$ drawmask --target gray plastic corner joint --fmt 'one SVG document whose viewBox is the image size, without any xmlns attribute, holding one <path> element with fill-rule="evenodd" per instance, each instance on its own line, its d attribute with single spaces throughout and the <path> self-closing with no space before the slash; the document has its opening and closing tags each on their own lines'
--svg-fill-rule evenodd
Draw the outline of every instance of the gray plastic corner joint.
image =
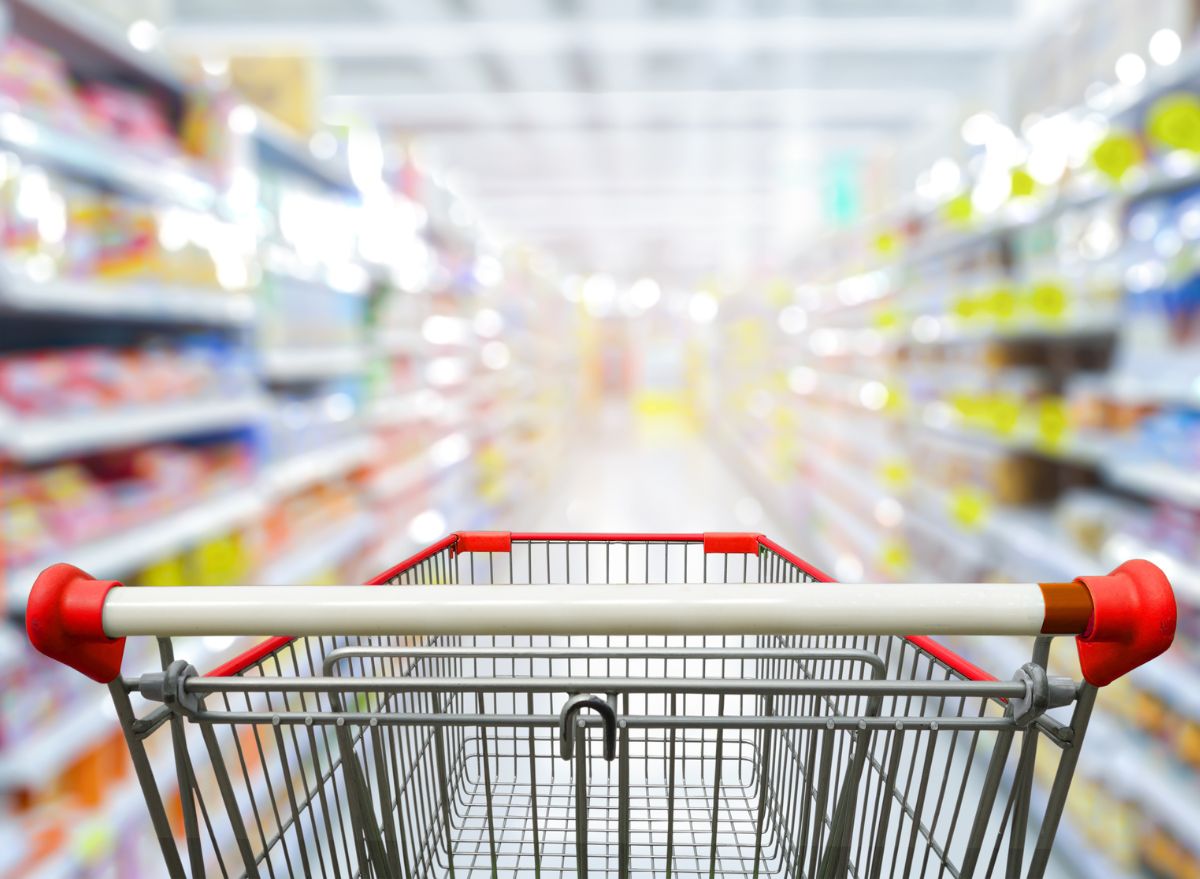
<svg viewBox="0 0 1200 879">
<path fill-rule="evenodd" d="M 1010 705 L 1014 722 L 1018 728 L 1026 728 L 1048 709 L 1070 705 L 1076 697 L 1076 684 L 1072 678 L 1048 675 L 1043 666 L 1030 662 L 1022 666 L 1014 676 L 1014 680 L 1026 683 L 1026 693 L 1023 698 L 1010 700 Z"/>
<path fill-rule="evenodd" d="M 184 683 L 187 679 L 198 675 L 196 668 L 184 660 L 175 660 L 163 671 L 144 674 L 138 680 L 138 692 L 147 699 L 161 702 L 173 711 L 183 714 L 194 714 L 202 709 L 202 697 L 186 691 Z"/>
</svg>

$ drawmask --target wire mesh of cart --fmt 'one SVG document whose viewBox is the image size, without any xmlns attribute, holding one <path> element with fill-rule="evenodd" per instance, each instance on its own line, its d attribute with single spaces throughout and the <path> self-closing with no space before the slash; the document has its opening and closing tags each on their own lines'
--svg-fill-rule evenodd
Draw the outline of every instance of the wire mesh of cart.
<svg viewBox="0 0 1200 879">
<path fill-rule="evenodd" d="M 717 877 L 1042 876 L 1098 688 L 1165 650 L 1174 634 L 1175 603 L 1165 576 L 1149 562 L 1128 562 L 1109 575 L 1049 584 L 837 585 L 766 537 L 752 534 L 600 535 L 455 533 L 364 586 L 127 588 L 61 564 L 44 571 L 31 593 L 26 626 L 38 649 L 109 685 L 170 877 L 177 877 Z M 992 677 L 926 635 L 1035 635 L 1031 658 L 1005 681 Z M 201 636 L 274 635 L 243 655 L 201 676 L 178 652 Z M 120 675 L 126 636 L 157 636 L 162 668 L 136 676 Z M 1046 669 L 1051 635 L 1077 635 L 1081 681 L 1055 676 Z M 1058 754 L 1044 799 L 1032 796 L 1038 747 Z"/>
</svg>

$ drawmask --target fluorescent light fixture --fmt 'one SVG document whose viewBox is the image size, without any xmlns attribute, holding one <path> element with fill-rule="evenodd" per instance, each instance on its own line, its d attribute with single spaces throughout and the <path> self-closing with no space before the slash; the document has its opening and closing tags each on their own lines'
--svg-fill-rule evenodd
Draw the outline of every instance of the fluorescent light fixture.
<svg viewBox="0 0 1200 879">
<path fill-rule="evenodd" d="M 1179 59 L 1182 51 L 1182 41 L 1180 35 L 1175 31 L 1169 28 L 1164 28 L 1155 32 L 1150 39 L 1148 48 L 1150 57 L 1156 64 L 1163 66 L 1171 65 Z"/>
<path fill-rule="evenodd" d="M 702 324 L 712 322 L 716 317 L 719 311 L 719 303 L 714 295 L 706 291 L 698 291 L 691 296 L 688 303 L 688 312 L 690 317 L 694 322 Z"/>
<path fill-rule="evenodd" d="M 152 50 L 158 45 L 160 34 L 159 28 L 152 21 L 142 18 L 134 21 L 127 27 L 127 39 L 131 46 L 140 52 L 148 52 Z"/>
<path fill-rule="evenodd" d="M 1127 53 L 1119 57 L 1115 65 L 1115 72 L 1118 79 L 1122 84 L 1130 86 L 1136 85 L 1144 80 L 1147 70 L 1145 62 L 1140 56 L 1134 53 Z"/>
<path fill-rule="evenodd" d="M 257 129 L 258 119 L 256 111 L 247 104 L 239 104 L 231 109 L 228 118 L 229 127 L 232 132 L 242 135 L 250 135 Z"/>
</svg>

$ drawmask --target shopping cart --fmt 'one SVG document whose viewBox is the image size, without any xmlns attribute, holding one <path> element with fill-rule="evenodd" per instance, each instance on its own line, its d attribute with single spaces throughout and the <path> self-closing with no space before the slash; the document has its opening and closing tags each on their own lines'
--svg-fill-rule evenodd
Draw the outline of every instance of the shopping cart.
<svg viewBox="0 0 1200 879">
<path fill-rule="evenodd" d="M 30 597 L 27 628 L 36 647 L 109 686 L 170 876 L 470 877 L 474 876 L 765 877 L 1043 875 L 1098 688 L 1165 650 L 1174 636 L 1175 604 L 1167 579 L 1152 564 L 1135 560 L 1104 576 L 1057 584 L 837 585 L 765 537 L 750 534 L 614 535 L 474 533 L 454 534 L 372 581 L 386 586 L 125 588 L 59 564 L 42 573 Z M 1036 635 L 1031 658 L 1008 680 L 996 680 L 926 635 Z M 277 635 L 203 676 L 174 652 L 187 636 Z M 135 677 L 120 676 L 126 636 L 157 636 L 162 669 Z M 1077 635 L 1082 682 L 1046 673 L 1050 638 Z M 1049 793 L 1033 796 L 1039 744 L 1058 760 L 1036 774 Z"/>
</svg>

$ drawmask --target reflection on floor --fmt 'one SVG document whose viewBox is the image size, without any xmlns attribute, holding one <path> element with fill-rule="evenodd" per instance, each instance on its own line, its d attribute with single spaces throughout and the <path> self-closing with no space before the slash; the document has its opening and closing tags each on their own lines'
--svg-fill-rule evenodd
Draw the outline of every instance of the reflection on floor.
<svg viewBox="0 0 1200 879">
<path fill-rule="evenodd" d="M 693 426 L 678 417 L 638 417 L 627 404 L 605 406 L 592 422 L 582 425 L 553 490 L 532 522 L 513 523 L 512 528 L 550 531 L 671 532 L 758 531 L 783 541 L 786 533 L 771 522 L 759 504 Z"/>
</svg>

